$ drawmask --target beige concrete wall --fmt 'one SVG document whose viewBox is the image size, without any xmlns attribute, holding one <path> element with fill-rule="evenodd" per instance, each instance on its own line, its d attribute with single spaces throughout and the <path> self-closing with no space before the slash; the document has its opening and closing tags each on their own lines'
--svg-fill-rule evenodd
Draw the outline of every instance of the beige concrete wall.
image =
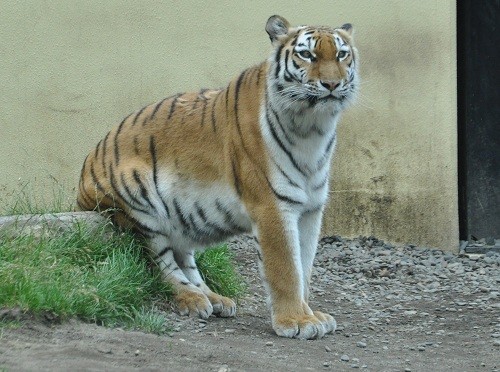
<svg viewBox="0 0 500 372">
<path fill-rule="evenodd" d="M 133 110 L 178 91 L 221 86 L 245 67 L 263 60 L 267 55 L 269 46 L 264 24 L 270 14 L 281 14 L 295 24 L 320 24 L 339 25 L 348 21 L 355 25 L 357 42 L 362 58 L 362 90 L 358 105 L 346 114 L 340 127 L 338 153 L 334 162 L 332 196 L 325 221 L 325 232 L 347 236 L 372 234 L 391 241 L 410 242 L 455 250 L 458 237 L 457 217 L 455 73 L 455 2 L 450 0 L 390 0 L 262 1 L 157 1 L 147 0 L 97 1 L 54 0 L 50 1 L 1 2 L 0 14 L 0 195 L 15 192 L 20 182 L 46 179 L 49 175 L 68 185 L 75 185 L 83 158 L 112 125 Z"/>
</svg>

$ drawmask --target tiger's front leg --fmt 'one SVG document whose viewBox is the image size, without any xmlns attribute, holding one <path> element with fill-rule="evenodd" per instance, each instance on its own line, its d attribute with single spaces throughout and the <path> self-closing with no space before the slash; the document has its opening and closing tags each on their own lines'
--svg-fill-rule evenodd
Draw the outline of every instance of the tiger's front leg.
<svg viewBox="0 0 500 372">
<path fill-rule="evenodd" d="M 304 301 L 308 304 L 311 277 L 314 259 L 316 254 L 319 236 L 320 234 L 323 207 L 303 213 L 300 218 L 298 223 L 300 242 L 300 247 L 302 270 L 304 283 Z M 329 314 L 323 313 L 319 311 L 314 311 L 313 314 L 321 320 L 327 334 L 336 330 L 336 320 Z"/>
<path fill-rule="evenodd" d="M 275 331 L 279 336 L 306 339 L 320 338 L 334 329 L 331 325 L 333 318 L 327 314 L 313 312 L 308 306 L 304 288 L 308 284 L 304 279 L 298 224 L 300 218 L 295 214 L 282 211 L 266 209 L 257 222 L 257 232 L 261 249 L 262 263 L 261 272 L 269 292 L 271 309 L 272 324 Z"/>
</svg>

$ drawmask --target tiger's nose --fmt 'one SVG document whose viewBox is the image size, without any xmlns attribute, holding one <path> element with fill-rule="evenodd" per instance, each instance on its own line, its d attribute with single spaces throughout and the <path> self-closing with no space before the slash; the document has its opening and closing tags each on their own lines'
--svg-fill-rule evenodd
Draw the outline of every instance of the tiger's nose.
<svg viewBox="0 0 500 372">
<path fill-rule="evenodd" d="M 322 86 L 331 91 L 335 90 L 340 84 L 340 82 L 334 81 L 322 81 L 320 82 Z"/>
</svg>

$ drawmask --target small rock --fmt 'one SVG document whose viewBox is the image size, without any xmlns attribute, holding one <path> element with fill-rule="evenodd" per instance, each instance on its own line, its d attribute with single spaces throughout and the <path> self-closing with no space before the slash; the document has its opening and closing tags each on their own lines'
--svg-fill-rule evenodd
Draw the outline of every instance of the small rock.
<svg viewBox="0 0 500 372">
<path fill-rule="evenodd" d="M 367 347 L 367 343 L 362 341 L 358 341 L 356 345 L 358 346 L 356 347 L 365 348 Z"/>
<path fill-rule="evenodd" d="M 325 345 L 325 349 L 327 352 L 331 352 L 331 348 L 329 346 Z"/>
<path fill-rule="evenodd" d="M 113 353 L 111 349 L 107 348 L 101 348 L 97 349 L 98 351 L 99 352 L 105 354 L 111 354 Z"/>
<path fill-rule="evenodd" d="M 268 341 L 268 343 L 267 341 L 265 345 L 270 347 L 271 346 L 275 345 L 274 344 L 272 341 Z"/>
<path fill-rule="evenodd" d="M 230 334 L 231 334 L 235 333 L 235 329 L 225 329 L 225 331 L 223 332 Z"/>
<path fill-rule="evenodd" d="M 344 354 L 344 355 L 341 356 L 340 360 L 344 362 L 348 362 L 350 360 L 349 356 Z"/>
<path fill-rule="evenodd" d="M 137 349 L 134 354 L 136 355 L 134 356 L 138 356 L 140 354 L 140 350 Z"/>
</svg>

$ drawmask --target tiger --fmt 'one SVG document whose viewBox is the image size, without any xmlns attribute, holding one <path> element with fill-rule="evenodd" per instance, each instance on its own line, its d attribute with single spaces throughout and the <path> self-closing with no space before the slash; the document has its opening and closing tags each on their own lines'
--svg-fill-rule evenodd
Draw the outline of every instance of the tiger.
<svg viewBox="0 0 500 372">
<path fill-rule="evenodd" d="M 358 53 L 353 43 L 353 26 L 348 23 L 336 28 L 324 26 L 293 26 L 283 17 L 273 14 L 264 26 L 271 43 L 271 52 L 266 60 L 243 71 L 223 88 L 176 94 L 144 107 L 124 118 L 90 151 L 83 164 L 78 189 L 77 210 L 109 211 L 116 226 L 132 229 L 144 237 L 148 251 L 161 270 L 162 278 L 173 287 L 173 301 L 179 314 L 206 319 L 211 316 L 232 317 L 236 315 L 236 302 L 212 291 L 205 283 L 197 268 L 194 253 L 244 233 L 253 234 L 258 244 L 257 253 L 261 276 L 268 295 L 272 327 L 278 336 L 303 339 L 317 339 L 336 330 L 336 322 L 331 314 L 310 310 L 309 289 L 313 264 L 319 237 L 323 212 L 328 196 L 330 165 L 336 144 L 336 128 L 341 114 L 355 99 L 358 89 Z"/>
</svg>

